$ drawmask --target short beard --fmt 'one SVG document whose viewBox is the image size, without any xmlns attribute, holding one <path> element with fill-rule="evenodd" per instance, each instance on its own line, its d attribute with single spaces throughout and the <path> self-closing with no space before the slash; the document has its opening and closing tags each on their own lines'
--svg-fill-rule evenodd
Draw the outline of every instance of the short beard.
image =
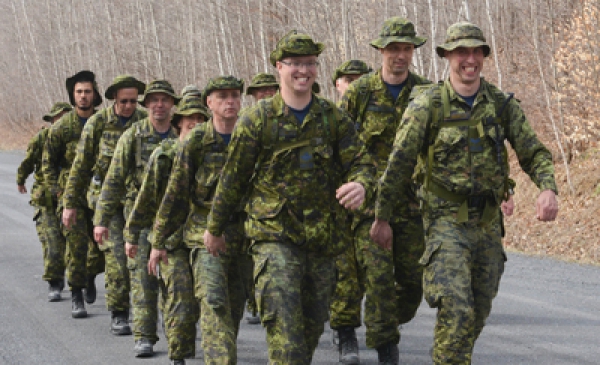
<svg viewBox="0 0 600 365">
<path fill-rule="evenodd" d="M 78 110 L 79 109 L 83 111 L 87 111 L 91 109 L 92 109 L 92 105 L 88 105 L 86 106 L 78 106 Z"/>
</svg>

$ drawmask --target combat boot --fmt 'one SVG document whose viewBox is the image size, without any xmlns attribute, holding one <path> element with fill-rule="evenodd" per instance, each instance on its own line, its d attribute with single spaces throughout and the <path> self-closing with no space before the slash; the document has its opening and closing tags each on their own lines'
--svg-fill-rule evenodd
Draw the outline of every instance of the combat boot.
<svg viewBox="0 0 600 365">
<path fill-rule="evenodd" d="M 377 348 L 379 363 L 379 365 L 398 365 L 399 361 L 399 350 L 396 344 L 390 342 Z"/>
<path fill-rule="evenodd" d="M 83 298 L 82 290 L 80 289 L 72 289 L 71 295 L 72 297 L 72 317 L 75 318 L 83 318 L 87 317 L 87 312 L 84 305 Z"/>
<path fill-rule="evenodd" d="M 61 300 L 61 294 L 62 288 L 61 290 L 60 282 L 63 280 L 51 280 L 47 283 L 49 284 L 48 301 L 51 302 L 57 302 Z"/>
<path fill-rule="evenodd" d="M 153 344 L 148 339 L 144 338 L 141 338 L 135 342 L 134 351 L 136 353 L 136 357 L 150 357 L 154 355 L 153 346 Z"/>
<path fill-rule="evenodd" d="M 94 303 L 96 299 L 97 293 L 95 282 L 95 275 L 88 275 L 87 278 L 86 288 L 84 290 L 84 295 L 85 301 L 89 304 L 90 304 Z"/>
<path fill-rule="evenodd" d="M 121 335 L 131 335 L 132 332 L 129 324 L 128 317 L 128 311 L 112 311 L 111 329 L 111 333 L 118 336 Z"/>
<path fill-rule="evenodd" d="M 185 365 L 185 360 L 183 359 L 171 359 L 170 362 L 171 365 Z"/>
<path fill-rule="evenodd" d="M 338 329 L 339 339 L 339 343 L 338 347 L 339 353 L 339 362 L 345 365 L 359 365 L 360 363 L 358 352 L 358 343 L 354 327 L 342 327 Z"/>
</svg>

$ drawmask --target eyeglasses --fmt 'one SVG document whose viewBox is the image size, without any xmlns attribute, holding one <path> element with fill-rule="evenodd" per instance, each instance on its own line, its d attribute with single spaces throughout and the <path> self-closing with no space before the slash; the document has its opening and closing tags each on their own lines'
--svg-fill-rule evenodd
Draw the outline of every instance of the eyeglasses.
<svg viewBox="0 0 600 365">
<path fill-rule="evenodd" d="M 131 104 L 137 104 L 137 99 L 121 99 L 118 101 L 119 103 L 124 105 L 128 103 Z"/>
<path fill-rule="evenodd" d="M 299 69 L 303 67 L 310 69 L 316 68 L 319 64 L 320 63 L 316 61 L 308 62 L 303 62 L 293 61 L 289 62 L 285 61 L 278 61 L 281 62 L 281 63 L 296 69 Z"/>
</svg>

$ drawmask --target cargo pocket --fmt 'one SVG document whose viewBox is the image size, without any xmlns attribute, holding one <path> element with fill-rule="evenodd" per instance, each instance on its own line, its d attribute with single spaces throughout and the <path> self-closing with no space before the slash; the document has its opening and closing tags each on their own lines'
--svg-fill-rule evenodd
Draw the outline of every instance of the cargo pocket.
<svg viewBox="0 0 600 365">
<path fill-rule="evenodd" d="M 255 285 L 255 296 L 260 316 L 262 323 L 266 325 L 275 319 L 277 313 L 276 309 L 279 304 L 277 300 L 278 296 L 276 292 L 271 279 L 266 272 L 269 259 L 268 257 L 264 257 L 254 264 L 253 278 Z"/>
</svg>

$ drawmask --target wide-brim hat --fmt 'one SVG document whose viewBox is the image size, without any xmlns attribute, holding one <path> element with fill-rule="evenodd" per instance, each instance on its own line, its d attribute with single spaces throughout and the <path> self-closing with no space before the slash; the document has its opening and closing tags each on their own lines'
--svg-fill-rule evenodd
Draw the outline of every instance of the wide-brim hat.
<svg viewBox="0 0 600 365">
<path fill-rule="evenodd" d="M 340 65 L 335 71 L 332 77 L 333 85 L 336 86 L 336 80 L 341 77 L 345 75 L 360 75 L 368 73 L 372 71 L 372 68 L 367 65 L 364 61 L 358 60 L 348 60 Z"/>
<path fill-rule="evenodd" d="M 287 57 L 293 57 L 313 55 L 320 55 L 325 47 L 323 43 L 313 41 L 313 40 L 308 34 L 300 33 L 296 30 L 292 30 L 280 39 L 277 44 L 275 49 L 270 54 L 270 61 L 273 66 L 275 66 L 276 62 Z"/>
<path fill-rule="evenodd" d="M 386 47 L 391 43 L 397 42 L 400 43 L 408 43 L 412 44 L 417 48 L 421 47 L 428 39 L 424 37 L 417 36 L 415 30 L 413 23 L 406 19 L 401 17 L 393 17 L 386 20 L 383 25 L 378 38 L 370 42 L 371 46 L 378 49 L 382 49 Z"/>
<path fill-rule="evenodd" d="M 134 77 L 129 75 L 120 75 L 115 78 L 112 83 L 107 89 L 104 94 L 107 99 L 112 100 L 116 97 L 117 91 L 124 88 L 136 88 L 139 95 L 143 94 L 146 88 L 146 84 L 138 80 Z"/>
<path fill-rule="evenodd" d="M 168 81 L 164 80 L 155 80 L 147 84 L 143 95 L 138 101 L 142 106 L 146 107 L 146 104 L 145 104 L 147 96 L 154 93 L 164 93 L 174 98 L 174 104 L 179 103 L 180 97 L 176 95 L 174 90 L 172 86 Z"/>
<path fill-rule="evenodd" d="M 193 84 L 191 84 L 184 87 L 181 92 L 181 96 L 180 96 L 182 99 L 189 96 L 195 96 L 201 98 L 202 94 L 202 92 L 199 87 Z"/>
<path fill-rule="evenodd" d="M 266 73 L 260 73 L 255 75 L 246 90 L 246 95 L 250 95 L 254 90 L 265 87 L 274 87 L 279 88 L 279 85 L 274 75 Z"/>
<path fill-rule="evenodd" d="M 66 79 L 66 87 L 68 92 L 69 98 L 71 105 L 75 106 L 74 96 L 73 96 L 75 84 L 79 82 L 91 82 L 92 84 L 95 95 L 94 98 L 94 106 L 96 107 L 101 104 L 103 99 L 98 90 L 98 87 L 95 78 L 95 74 L 92 72 L 87 70 L 83 70 L 70 77 Z"/>
<path fill-rule="evenodd" d="M 210 79 L 202 93 L 202 100 L 205 105 L 207 105 L 207 98 L 213 91 L 218 90 L 227 90 L 229 89 L 238 90 L 243 94 L 244 86 L 244 80 L 237 78 L 233 76 L 220 76 L 215 78 Z"/>
<path fill-rule="evenodd" d="M 52 107 L 49 113 L 45 114 L 42 119 L 47 122 L 52 122 L 53 119 L 59 114 L 64 111 L 70 111 L 74 108 L 68 103 L 64 102 L 56 102 Z"/>
<path fill-rule="evenodd" d="M 200 114 L 204 116 L 206 120 L 210 119 L 211 115 L 205 104 L 203 103 L 201 98 L 197 96 L 187 96 L 182 99 L 177 106 L 177 110 L 174 114 L 171 120 L 171 125 L 176 128 L 178 128 L 178 125 L 182 117 L 191 115 L 196 114 Z"/>
<path fill-rule="evenodd" d="M 459 22 L 452 25 L 448 28 L 445 43 L 436 47 L 436 52 L 439 57 L 445 57 L 445 51 L 451 51 L 459 47 L 472 48 L 482 47 L 486 58 L 490 53 L 491 49 L 486 40 L 481 29 L 477 26 L 468 22 Z"/>
</svg>

